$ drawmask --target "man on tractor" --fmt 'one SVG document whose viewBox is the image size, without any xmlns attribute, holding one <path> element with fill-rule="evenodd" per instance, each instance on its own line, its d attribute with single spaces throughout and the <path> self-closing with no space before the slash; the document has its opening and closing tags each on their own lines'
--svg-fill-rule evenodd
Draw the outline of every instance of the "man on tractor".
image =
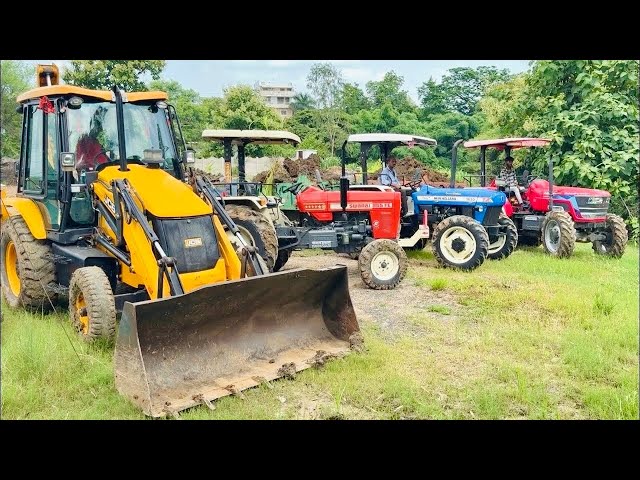
<svg viewBox="0 0 640 480">
<path fill-rule="evenodd" d="M 513 171 L 513 159 L 509 154 L 505 159 L 504 167 L 500 172 L 498 179 L 505 183 L 505 188 L 508 192 L 512 192 L 515 194 L 518 204 L 522 205 L 523 201 L 517 179 L 516 174 L 514 169 Z"/>
</svg>

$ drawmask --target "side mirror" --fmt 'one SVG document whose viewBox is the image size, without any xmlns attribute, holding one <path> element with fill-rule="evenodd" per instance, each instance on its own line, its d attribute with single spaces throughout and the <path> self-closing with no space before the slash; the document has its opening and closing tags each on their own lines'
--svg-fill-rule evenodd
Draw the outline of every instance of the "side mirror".
<svg viewBox="0 0 640 480">
<path fill-rule="evenodd" d="M 196 159 L 195 156 L 195 152 L 196 151 L 187 149 L 183 154 L 183 160 L 182 158 L 183 163 L 188 164 L 194 164 Z"/>
<path fill-rule="evenodd" d="M 63 172 L 72 172 L 75 170 L 75 166 L 76 160 L 75 153 L 71 152 L 60 152 L 60 158 L 61 168 Z"/>
</svg>

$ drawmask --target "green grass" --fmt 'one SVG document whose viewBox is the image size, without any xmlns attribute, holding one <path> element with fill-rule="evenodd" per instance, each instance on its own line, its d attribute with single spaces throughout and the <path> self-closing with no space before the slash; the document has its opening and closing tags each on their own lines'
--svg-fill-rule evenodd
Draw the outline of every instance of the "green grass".
<svg viewBox="0 0 640 480">
<path fill-rule="evenodd" d="M 293 380 L 281 379 L 243 392 L 246 398 L 227 397 L 217 400 L 214 412 L 202 406 L 182 412 L 181 418 L 196 419 L 638 419 L 638 251 L 631 246 L 621 260 L 597 257 L 587 245 L 579 245 L 572 259 L 560 260 L 544 255 L 541 249 L 520 249 L 504 261 L 486 263 L 471 273 L 439 268 L 429 251 L 410 252 L 410 270 L 405 282 L 423 289 L 425 297 L 434 296 L 429 308 L 397 317 L 406 326 L 391 337 L 370 317 L 359 318 L 366 343 L 367 351 L 329 362 L 321 368 L 304 370 Z M 2 366 L 2 419 L 139 419 L 145 417 L 114 389 L 111 346 L 85 346 L 72 332 L 66 314 L 34 315 L 3 306 L 1 358 Z"/>
</svg>

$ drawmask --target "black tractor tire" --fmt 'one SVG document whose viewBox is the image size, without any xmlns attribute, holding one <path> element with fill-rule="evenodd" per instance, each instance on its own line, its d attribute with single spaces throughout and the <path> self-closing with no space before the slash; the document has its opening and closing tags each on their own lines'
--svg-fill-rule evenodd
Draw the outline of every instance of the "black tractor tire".
<svg viewBox="0 0 640 480">
<path fill-rule="evenodd" d="M 83 340 L 91 342 L 101 339 L 110 341 L 114 338 L 116 326 L 116 311 L 113 293 L 107 276 L 101 268 L 96 266 L 78 268 L 72 275 L 69 288 L 69 313 L 73 326 Z"/>
<path fill-rule="evenodd" d="M 575 247 L 576 239 L 576 232 L 572 218 L 567 212 L 552 211 L 547 213 L 543 222 L 541 236 L 543 248 L 549 254 L 561 258 L 567 258 L 572 255 Z"/>
<path fill-rule="evenodd" d="M 489 245 L 487 257 L 492 260 L 502 260 L 512 254 L 518 243 L 518 234 L 517 229 L 514 223 L 510 218 L 503 214 L 501 214 L 498 220 L 499 225 L 506 226 L 506 235 L 502 237 L 497 241 Z"/>
<path fill-rule="evenodd" d="M 286 263 L 290 257 L 292 251 L 293 250 L 289 249 L 278 250 L 278 255 L 275 262 L 273 270 L 273 272 L 277 272 L 281 270 L 282 268 Z"/>
<path fill-rule="evenodd" d="M 470 217 L 462 215 L 454 215 L 438 223 L 432 233 L 432 247 L 435 259 L 443 266 L 468 271 L 473 270 L 483 264 L 488 255 L 489 241 L 488 235 L 482 224 Z M 464 253 L 468 243 L 471 251 Z M 460 258 L 455 257 L 462 254 Z"/>
<path fill-rule="evenodd" d="M 623 255 L 628 241 L 628 234 L 624 220 L 620 216 L 613 214 L 607 214 L 606 227 L 607 241 L 594 241 L 592 247 L 595 252 L 599 254 L 619 258 Z"/>
<path fill-rule="evenodd" d="M 15 216 L 3 221 L 0 244 L 0 256 L 2 264 L 1 272 L 2 292 L 8 304 L 12 307 L 22 307 L 28 310 L 50 310 L 58 300 L 58 294 L 48 288 L 52 285 L 57 285 L 55 265 L 52 259 L 51 245 L 45 240 L 34 239 L 23 217 Z"/>
<path fill-rule="evenodd" d="M 358 260 L 359 268 L 362 280 L 367 287 L 376 290 L 388 290 L 393 289 L 398 286 L 406 274 L 408 264 L 408 260 L 405 251 L 397 242 L 387 239 L 378 239 L 371 242 L 362 248 Z"/>
<path fill-rule="evenodd" d="M 266 217 L 247 206 L 241 205 L 230 205 L 226 204 L 225 209 L 233 220 L 243 232 L 251 237 L 252 245 L 256 247 L 260 255 L 265 262 L 270 272 L 274 272 L 275 263 L 278 256 L 278 245 L 277 234 L 274 226 Z"/>
</svg>

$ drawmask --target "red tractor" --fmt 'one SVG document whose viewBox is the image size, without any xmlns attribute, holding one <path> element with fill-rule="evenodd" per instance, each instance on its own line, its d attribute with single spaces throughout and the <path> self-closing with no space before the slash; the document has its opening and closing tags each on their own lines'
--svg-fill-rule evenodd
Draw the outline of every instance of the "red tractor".
<svg viewBox="0 0 640 480">
<path fill-rule="evenodd" d="M 400 232 L 401 193 L 391 189 L 379 190 L 350 190 L 347 179 L 343 177 L 342 191 L 327 191 L 315 186 L 307 186 L 295 196 L 300 219 L 293 228 L 298 239 L 297 248 L 317 248 L 333 250 L 338 253 L 346 253 L 358 259 L 362 281 L 370 288 L 380 290 L 395 288 L 406 274 L 407 266 L 407 256 L 397 240 Z"/>
<path fill-rule="evenodd" d="M 591 242 L 596 253 L 619 258 L 623 255 L 628 239 L 625 223 L 620 216 L 608 213 L 611 195 L 608 191 L 574 187 L 554 186 L 553 171 L 553 160 L 550 156 L 548 180 L 541 179 L 524 172 L 522 186 L 509 186 L 494 178 L 488 187 L 504 190 L 510 200 L 504 204 L 505 212 L 514 222 L 518 229 L 518 244 L 537 246 L 541 243 L 546 252 L 556 257 L 568 257 L 572 255 L 576 242 Z M 547 139 L 531 138 L 506 138 L 500 139 L 467 141 L 463 145 L 468 148 L 480 148 L 480 183 L 484 188 L 486 180 L 486 149 L 490 147 L 504 151 L 506 156 L 510 155 L 511 150 L 519 148 L 545 146 L 551 142 Z"/>
</svg>

